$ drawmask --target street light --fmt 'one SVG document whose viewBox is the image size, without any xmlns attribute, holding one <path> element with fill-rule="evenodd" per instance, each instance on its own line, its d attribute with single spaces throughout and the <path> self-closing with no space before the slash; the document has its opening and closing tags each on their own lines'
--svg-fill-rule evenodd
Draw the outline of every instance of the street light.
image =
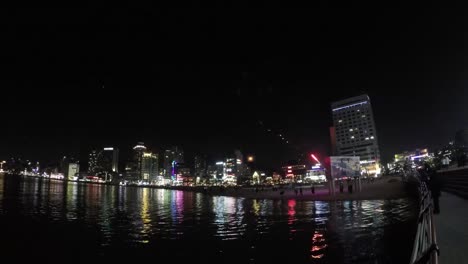
<svg viewBox="0 0 468 264">
<path fill-rule="evenodd" d="M 249 162 L 253 162 L 254 161 L 254 157 L 252 156 L 248 156 L 247 161 Z"/>
</svg>

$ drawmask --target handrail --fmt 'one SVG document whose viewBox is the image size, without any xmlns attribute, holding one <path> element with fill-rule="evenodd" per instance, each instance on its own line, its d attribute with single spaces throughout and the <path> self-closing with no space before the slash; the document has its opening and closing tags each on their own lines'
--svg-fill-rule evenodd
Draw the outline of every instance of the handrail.
<svg viewBox="0 0 468 264">
<path fill-rule="evenodd" d="M 438 264 L 439 249 L 437 245 L 435 225 L 433 218 L 433 206 L 431 194 L 425 182 L 418 180 L 419 184 L 420 208 L 418 218 L 418 224 L 410 264 Z"/>
</svg>

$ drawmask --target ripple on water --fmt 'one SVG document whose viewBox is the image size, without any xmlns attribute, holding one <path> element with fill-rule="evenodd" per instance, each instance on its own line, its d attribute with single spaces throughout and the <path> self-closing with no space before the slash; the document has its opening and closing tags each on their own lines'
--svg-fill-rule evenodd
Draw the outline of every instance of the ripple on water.
<svg viewBox="0 0 468 264">
<path fill-rule="evenodd" d="M 161 252 L 174 250 L 181 247 L 196 250 L 198 245 L 195 241 L 200 240 L 208 248 L 215 248 L 228 255 L 237 249 L 250 253 L 244 255 L 232 253 L 234 258 L 238 258 L 242 261 L 260 260 L 266 256 L 280 260 L 286 249 L 288 253 L 298 257 L 298 263 L 384 263 L 387 247 L 389 234 L 387 228 L 404 224 L 414 220 L 415 204 L 408 199 L 330 202 L 285 200 L 279 201 L 213 196 L 198 193 L 142 188 L 121 188 L 109 186 L 93 186 L 76 183 L 48 182 L 39 183 L 37 179 L 23 179 L 20 185 L 5 183 L 5 178 L 0 180 L 0 215 L 5 216 L 21 215 L 26 218 L 43 219 L 52 224 L 75 223 L 83 226 L 82 237 L 74 237 L 95 245 L 95 240 L 89 240 L 91 230 L 97 230 L 99 237 L 96 247 L 97 251 L 102 247 L 110 248 L 122 246 L 137 247 L 151 245 L 161 248 Z M 395 263 L 406 262 L 406 259 L 390 259 Z M 208 252 L 208 257 L 219 258 L 216 254 Z M 41 243 L 40 238 L 34 238 L 36 243 Z M 176 240 L 176 244 L 166 242 Z M 44 221 L 36 224 L 43 225 Z"/>
</svg>

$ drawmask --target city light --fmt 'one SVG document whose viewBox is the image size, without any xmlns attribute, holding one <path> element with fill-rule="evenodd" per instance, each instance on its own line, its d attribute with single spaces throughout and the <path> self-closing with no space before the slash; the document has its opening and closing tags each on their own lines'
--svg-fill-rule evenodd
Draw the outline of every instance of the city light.
<svg viewBox="0 0 468 264">
<path fill-rule="evenodd" d="M 367 104 L 367 102 L 365 101 L 361 102 L 358 103 L 345 106 L 333 109 L 331 110 L 333 111 L 337 111 L 339 110 L 348 108 L 360 105 Z"/>
<path fill-rule="evenodd" d="M 311 153 L 311 157 L 316 161 L 319 163 L 320 163 L 320 162 L 313 153 L 312 155 Z"/>
<path fill-rule="evenodd" d="M 107 147 L 109 148 L 104 148 L 105 151 L 112 151 L 115 149 L 112 147 Z"/>
<path fill-rule="evenodd" d="M 414 156 L 412 156 L 411 159 L 412 160 L 425 157 L 428 157 L 428 154 L 427 153 L 425 154 Z"/>
<path fill-rule="evenodd" d="M 248 162 L 253 162 L 254 161 L 254 157 L 252 156 L 248 156 L 248 160 L 247 158 Z"/>
</svg>

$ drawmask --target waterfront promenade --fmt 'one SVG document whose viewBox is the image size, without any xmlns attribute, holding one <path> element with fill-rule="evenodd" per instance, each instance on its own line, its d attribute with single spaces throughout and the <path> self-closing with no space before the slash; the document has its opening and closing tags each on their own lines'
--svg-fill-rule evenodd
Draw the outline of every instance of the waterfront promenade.
<svg viewBox="0 0 468 264">
<path fill-rule="evenodd" d="M 440 251 L 439 262 L 441 264 L 459 264 L 468 263 L 468 201 L 452 194 L 443 192 L 440 198 L 440 207 L 441 211 L 439 215 L 434 215 L 436 226 L 437 240 Z"/>
<path fill-rule="evenodd" d="M 340 192 L 337 184 L 335 195 L 330 195 L 328 186 L 315 186 L 315 193 L 312 193 L 311 186 L 299 186 L 293 187 L 289 186 L 282 189 L 274 190 L 270 187 L 259 187 L 257 192 L 253 187 L 245 188 L 228 188 L 224 189 L 216 188 L 208 188 L 206 192 L 207 194 L 225 196 L 241 197 L 255 199 L 284 199 L 307 200 L 332 201 L 333 200 L 367 200 L 390 199 L 398 199 L 408 196 L 407 187 L 407 183 L 401 181 L 401 177 L 384 177 L 378 179 L 371 183 L 362 182 L 362 189 L 360 193 L 355 190 L 351 194 L 347 190 L 347 185 L 345 182 L 343 194 Z M 181 188 L 181 189 L 190 191 L 191 190 L 198 191 L 203 190 L 200 188 Z M 302 194 L 300 193 L 300 189 L 302 189 Z"/>
<path fill-rule="evenodd" d="M 315 185 L 314 193 L 312 193 L 311 185 L 276 185 L 275 189 L 271 186 L 243 187 L 227 187 L 211 186 L 207 187 L 201 186 L 139 186 L 133 185 L 119 186 L 122 188 L 153 188 L 175 190 L 198 192 L 204 193 L 208 195 L 219 196 L 241 197 L 251 199 L 270 199 L 274 200 L 285 199 L 306 200 L 311 201 L 356 200 L 378 200 L 397 199 L 409 196 L 409 187 L 408 183 L 402 181 L 401 176 L 386 176 L 378 178 L 371 182 L 363 180 L 361 184 L 361 191 L 356 191 L 356 185 L 353 185 L 353 190 L 350 194 L 346 181 L 342 192 L 340 190 L 338 182 L 335 183 L 335 194 L 331 196 L 328 184 L 322 185 Z M 75 182 L 78 184 L 105 185 L 114 185 L 108 183 L 86 182 Z M 46 180 L 62 182 L 69 182 L 61 179 L 44 179 Z M 38 177 L 28 176 L 19 176 L 22 177 L 27 177 L 43 179 Z"/>
</svg>

